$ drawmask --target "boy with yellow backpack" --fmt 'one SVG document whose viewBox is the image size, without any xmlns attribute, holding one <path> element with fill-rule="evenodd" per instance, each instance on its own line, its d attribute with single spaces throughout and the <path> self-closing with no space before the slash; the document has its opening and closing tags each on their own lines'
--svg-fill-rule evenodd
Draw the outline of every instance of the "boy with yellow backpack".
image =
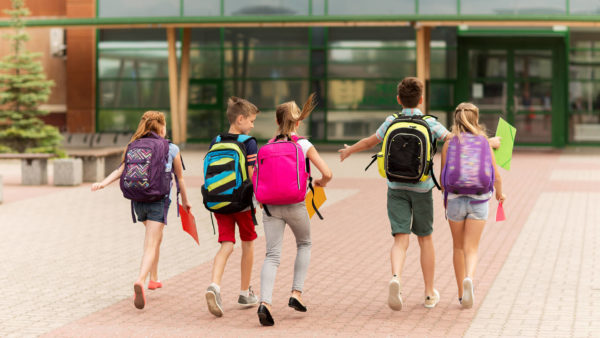
<svg viewBox="0 0 600 338">
<path fill-rule="evenodd" d="M 392 278 L 389 283 L 388 305 L 392 309 L 398 311 L 402 309 L 402 303 L 400 277 L 409 243 L 409 236 L 411 232 L 417 235 L 421 251 L 421 264 L 425 285 L 425 294 L 424 307 L 433 308 L 439 302 L 440 296 L 434 285 L 435 253 L 432 239 L 433 225 L 433 206 L 432 191 L 434 184 L 432 167 L 436 140 L 445 141 L 451 133 L 432 116 L 425 115 L 416 107 L 423 102 L 423 83 L 415 77 L 407 77 L 400 82 L 397 91 L 397 101 L 403 108 L 402 113 L 390 115 L 371 137 L 364 138 L 351 146 L 345 145 L 344 149 L 339 150 L 341 162 L 353 153 L 370 149 L 380 143 L 384 142 L 381 153 L 375 155 L 381 175 L 388 178 L 387 208 L 394 240 L 391 251 Z"/>
</svg>

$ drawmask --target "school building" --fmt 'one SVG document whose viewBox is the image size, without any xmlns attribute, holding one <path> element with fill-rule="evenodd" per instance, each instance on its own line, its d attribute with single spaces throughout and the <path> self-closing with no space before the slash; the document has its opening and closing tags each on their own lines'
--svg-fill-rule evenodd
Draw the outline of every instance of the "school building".
<svg viewBox="0 0 600 338">
<path fill-rule="evenodd" d="M 226 128 L 225 110 L 227 98 L 232 95 L 247 98 L 261 109 L 254 133 L 260 139 L 271 137 L 275 131 L 274 108 L 279 104 L 292 99 L 301 104 L 311 92 L 318 92 L 320 104 L 302 130 L 316 142 L 351 142 L 373 133 L 384 117 L 399 109 L 395 99 L 397 82 L 405 76 L 417 76 L 426 82 L 426 110 L 450 125 L 453 108 L 461 101 L 471 101 L 480 107 L 482 120 L 493 135 L 499 116 L 517 127 L 517 144 L 562 147 L 568 145 L 600 145 L 600 3 L 595 0 L 278 0 L 26 0 L 32 12 L 27 31 L 33 36 L 28 49 L 42 52 L 46 73 L 58 84 L 47 107 L 53 112 L 46 119 L 69 133 L 95 133 L 133 131 L 144 110 L 161 110 L 169 115 L 170 136 L 177 142 L 204 142 Z M 4 14 L 0 19 L 0 32 L 5 32 L 9 23 Z M 3 39 L 0 56 L 9 51 L 8 43 Z M 0 0 L 0 8 L 10 7 L 10 0 Z"/>
</svg>

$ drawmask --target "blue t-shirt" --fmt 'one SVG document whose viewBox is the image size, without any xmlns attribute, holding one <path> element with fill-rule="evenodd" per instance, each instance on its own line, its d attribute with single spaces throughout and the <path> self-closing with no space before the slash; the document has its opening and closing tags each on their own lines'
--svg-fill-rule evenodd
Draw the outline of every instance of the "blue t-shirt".
<svg viewBox="0 0 600 338">
<path fill-rule="evenodd" d="M 422 182 L 414 183 L 393 182 L 388 180 L 388 188 L 393 189 L 406 190 L 418 192 L 427 192 L 433 188 L 434 184 L 430 176 L 428 179 Z M 444 126 L 435 119 L 431 118 L 425 120 L 429 126 L 434 139 L 433 142 L 440 140 L 445 140 L 450 133 Z M 388 128 L 395 118 L 393 115 L 389 115 L 376 132 L 376 136 L 380 142 L 384 140 L 385 134 Z M 402 110 L 402 114 L 407 116 L 418 115 L 424 115 L 418 108 L 407 108 Z"/>
<path fill-rule="evenodd" d="M 173 161 L 175 157 L 179 152 L 180 151 L 178 147 L 178 146 L 173 143 L 170 143 L 169 146 L 169 154 L 166 165 L 166 172 L 171 172 L 172 170 Z"/>
<path fill-rule="evenodd" d="M 258 148 L 256 140 L 254 138 L 250 138 L 243 143 L 246 149 L 246 158 L 247 166 L 254 166 L 254 165 L 256 161 Z M 213 146 L 216 142 L 216 136 L 211 142 L 209 148 Z M 236 137 L 240 134 L 227 134 Z"/>
</svg>

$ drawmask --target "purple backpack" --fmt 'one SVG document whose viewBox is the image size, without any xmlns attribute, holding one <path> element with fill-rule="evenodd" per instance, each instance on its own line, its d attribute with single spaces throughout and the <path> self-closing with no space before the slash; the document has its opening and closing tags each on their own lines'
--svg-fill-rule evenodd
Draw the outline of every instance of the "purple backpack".
<svg viewBox="0 0 600 338">
<path fill-rule="evenodd" d="M 493 190 L 495 175 L 492 160 L 492 156 L 488 141 L 484 135 L 475 135 L 468 133 L 464 133 L 459 137 L 452 137 L 449 141 L 446 157 L 446 162 L 441 175 L 441 183 L 444 188 L 445 202 L 449 193 L 458 194 L 475 194 L 480 195 L 488 193 Z"/>
<path fill-rule="evenodd" d="M 124 163 L 125 166 L 120 178 L 120 187 L 125 198 L 138 202 L 152 202 L 160 200 L 170 193 L 171 185 L 171 172 L 166 172 L 166 167 L 169 151 L 169 141 L 152 132 L 141 138 L 130 143 L 127 148 Z"/>
</svg>

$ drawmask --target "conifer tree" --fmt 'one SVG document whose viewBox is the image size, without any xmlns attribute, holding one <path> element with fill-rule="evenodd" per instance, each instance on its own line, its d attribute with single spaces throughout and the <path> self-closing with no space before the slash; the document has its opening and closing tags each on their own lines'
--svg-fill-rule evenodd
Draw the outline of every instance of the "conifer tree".
<svg viewBox="0 0 600 338">
<path fill-rule="evenodd" d="M 11 53 L 3 57 L 0 61 L 0 152 L 13 152 L 48 153 L 63 154 L 59 148 L 61 136 L 57 128 L 44 123 L 39 117 L 49 113 L 39 109 L 39 105 L 45 103 L 49 98 L 53 81 L 47 80 L 39 59 L 41 53 L 33 53 L 25 50 L 25 43 L 30 38 L 25 31 L 24 17 L 31 14 L 24 4 L 24 0 L 12 0 L 12 9 L 4 10 L 11 18 L 12 34 L 5 34 L 3 38 L 10 41 L 12 46 Z"/>
</svg>

